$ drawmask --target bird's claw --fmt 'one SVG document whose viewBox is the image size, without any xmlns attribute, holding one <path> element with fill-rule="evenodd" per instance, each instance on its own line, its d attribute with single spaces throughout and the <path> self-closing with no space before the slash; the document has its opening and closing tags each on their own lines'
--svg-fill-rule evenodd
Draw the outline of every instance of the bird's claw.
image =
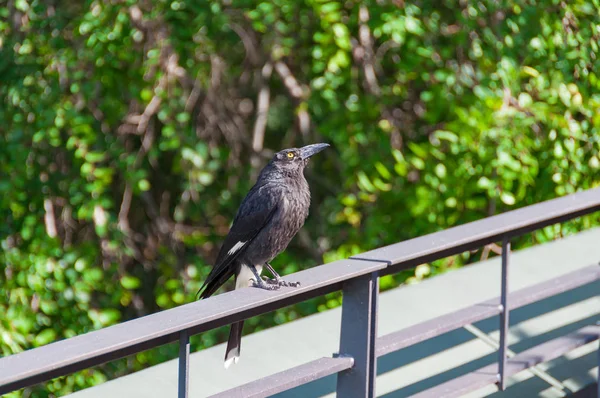
<svg viewBox="0 0 600 398">
<path fill-rule="evenodd" d="M 255 287 L 271 291 L 277 290 L 281 287 L 279 285 L 275 284 L 266 284 L 263 282 L 261 282 L 257 283 L 257 282 L 253 280 L 252 283 L 252 287 Z"/>
<path fill-rule="evenodd" d="M 273 279 L 265 277 L 263 277 L 263 281 L 267 283 L 268 285 L 282 287 L 298 287 L 300 286 L 300 282 L 289 282 L 279 279 Z"/>
</svg>

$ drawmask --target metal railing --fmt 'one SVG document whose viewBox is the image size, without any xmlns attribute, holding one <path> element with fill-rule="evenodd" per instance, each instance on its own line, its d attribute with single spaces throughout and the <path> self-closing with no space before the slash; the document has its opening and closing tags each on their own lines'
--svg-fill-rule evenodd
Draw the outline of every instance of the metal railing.
<svg viewBox="0 0 600 398">
<path fill-rule="evenodd" d="M 600 268 L 597 264 L 556 279 L 508 294 L 508 277 L 511 239 L 540 228 L 600 210 L 600 187 L 516 210 L 368 252 L 350 258 L 319 266 L 294 274 L 292 278 L 301 282 L 301 287 L 274 291 L 244 289 L 230 292 L 44 346 L 0 359 L 0 395 L 12 391 L 178 340 L 180 345 L 179 358 L 179 398 L 187 397 L 189 373 L 189 337 L 193 335 L 335 291 L 343 290 L 342 319 L 339 354 L 329 358 L 322 358 L 225 392 L 215 396 L 263 397 L 289 389 L 332 374 L 337 374 L 337 392 L 340 397 L 374 397 L 377 358 L 491 316 L 500 315 L 500 343 L 498 363 L 450 381 L 418 394 L 428 397 L 456 396 L 492 383 L 504 388 L 506 377 L 539 363 L 556 357 L 598 338 L 600 326 L 590 326 L 577 332 L 537 346 L 508 360 L 506 339 L 510 310 L 595 281 L 600 279 Z M 481 247 L 502 240 L 501 297 L 442 316 L 378 338 L 377 325 L 378 280 L 380 276 L 398 272 L 420 264 Z"/>
</svg>

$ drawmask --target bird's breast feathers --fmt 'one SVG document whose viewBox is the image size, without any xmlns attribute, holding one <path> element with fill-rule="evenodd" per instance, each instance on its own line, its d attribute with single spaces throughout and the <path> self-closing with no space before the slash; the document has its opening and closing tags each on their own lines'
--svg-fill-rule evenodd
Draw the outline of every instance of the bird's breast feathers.
<svg viewBox="0 0 600 398">
<path fill-rule="evenodd" d="M 308 215 L 310 203 L 310 196 L 300 192 L 300 196 L 297 191 L 296 194 L 288 193 L 281 200 L 282 220 L 285 223 L 289 223 L 288 228 L 296 231 L 301 228 Z"/>
</svg>

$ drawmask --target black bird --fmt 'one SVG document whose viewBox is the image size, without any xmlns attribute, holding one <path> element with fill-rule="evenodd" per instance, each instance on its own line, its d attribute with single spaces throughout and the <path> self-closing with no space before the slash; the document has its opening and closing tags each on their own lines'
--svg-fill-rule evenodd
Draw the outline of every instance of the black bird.
<svg viewBox="0 0 600 398">
<path fill-rule="evenodd" d="M 235 273 L 236 289 L 252 286 L 274 291 L 281 286 L 297 287 L 300 283 L 287 283 L 281 280 L 279 275 L 268 263 L 284 250 L 303 225 L 308 214 L 310 203 L 310 193 L 308 184 L 303 173 L 310 157 L 326 148 L 329 144 L 314 144 L 299 148 L 286 149 L 277 153 L 261 172 L 256 182 L 243 201 L 236 215 L 230 230 L 221 248 L 214 266 L 199 292 L 201 299 L 211 296 Z M 239 360 L 243 321 L 231 325 L 225 358 L 225 369 Z M 275 278 L 263 280 L 260 275 L 264 265 Z"/>
</svg>

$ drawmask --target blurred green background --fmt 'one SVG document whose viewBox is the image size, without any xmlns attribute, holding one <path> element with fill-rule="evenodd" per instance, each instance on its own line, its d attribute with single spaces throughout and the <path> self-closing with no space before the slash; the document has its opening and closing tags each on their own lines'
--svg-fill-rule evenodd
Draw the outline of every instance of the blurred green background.
<svg viewBox="0 0 600 398">
<path fill-rule="evenodd" d="M 317 142 L 329 142 L 333 147 L 314 158 L 307 172 L 314 201 L 306 227 L 273 265 L 283 274 L 598 185 L 600 112 L 599 76 L 600 1 L 379 1 L 275 0 L 270 2 L 221 0 L 129 1 L 3 0 L 0 7 L 0 354 L 4 356 L 192 301 L 207 274 L 236 210 L 256 175 L 275 150 Z M 176 357 L 177 347 L 169 345 L 9 395 L 38 397 L 59 396 Z M 332 294 L 247 321 L 247 333 L 340 305 L 340 294 Z M 381 279 L 384 290 L 487 257 L 495 248 L 488 247 Z M 541 230 L 515 243 L 520 247 L 556 238 L 600 223 L 597 215 Z M 224 328 L 193 337 L 193 350 L 212 346 L 227 338 Z"/>
</svg>

